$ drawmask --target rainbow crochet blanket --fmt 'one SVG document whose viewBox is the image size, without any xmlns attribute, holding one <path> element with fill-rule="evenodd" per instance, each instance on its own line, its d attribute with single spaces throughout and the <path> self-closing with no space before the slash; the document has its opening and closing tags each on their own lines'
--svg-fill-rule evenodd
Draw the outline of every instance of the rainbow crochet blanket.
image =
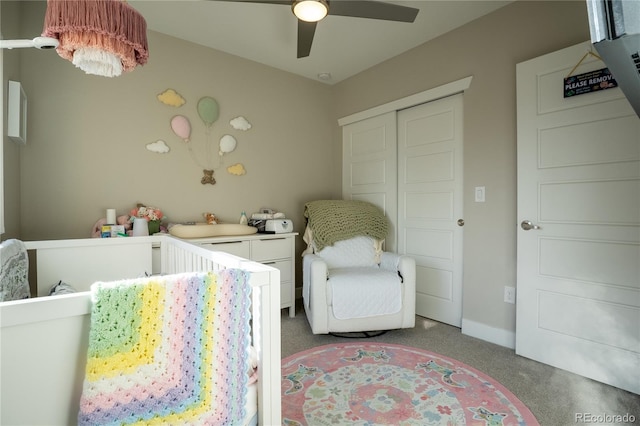
<svg viewBox="0 0 640 426">
<path fill-rule="evenodd" d="M 250 328 L 250 289 L 248 272 L 237 269 L 228 269 L 215 273 L 192 273 L 143 278 L 123 281 L 94 283 L 91 288 L 93 303 L 86 370 L 78 418 L 78 425 L 127 425 L 131 424 L 158 425 L 228 425 L 244 419 L 249 366 Z"/>
</svg>

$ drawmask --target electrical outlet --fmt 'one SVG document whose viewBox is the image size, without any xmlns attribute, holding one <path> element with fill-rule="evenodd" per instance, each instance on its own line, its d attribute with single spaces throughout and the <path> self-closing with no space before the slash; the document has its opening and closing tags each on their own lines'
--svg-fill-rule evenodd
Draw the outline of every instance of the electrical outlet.
<svg viewBox="0 0 640 426">
<path fill-rule="evenodd" d="M 515 304 L 516 300 L 516 289 L 513 287 L 505 286 L 504 289 L 504 302 L 508 303 Z"/>
</svg>

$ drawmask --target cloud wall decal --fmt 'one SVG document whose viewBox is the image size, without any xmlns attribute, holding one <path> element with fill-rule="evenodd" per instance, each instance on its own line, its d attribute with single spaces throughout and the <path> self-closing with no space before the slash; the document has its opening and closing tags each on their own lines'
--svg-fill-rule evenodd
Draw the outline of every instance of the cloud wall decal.
<svg viewBox="0 0 640 426">
<path fill-rule="evenodd" d="M 162 140 L 158 140 L 155 142 L 153 142 L 146 145 L 146 149 L 152 152 L 162 154 L 167 153 L 170 151 L 170 147 Z"/>
<path fill-rule="evenodd" d="M 239 130 L 245 131 L 251 129 L 252 126 L 246 118 L 242 116 L 238 116 L 230 121 L 230 124 L 234 129 Z"/>
<path fill-rule="evenodd" d="M 242 163 L 237 163 L 227 168 L 228 173 L 232 174 L 233 175 L 240 176 L 246 174 L 246 171 Z"/>
<path fill-rule="evenodd" d="M 158 100 L 163 104 L 175 107 L 179 107 L 185 104 L 186 100 L 178 93 L 172 89 L 168 89 L 163 92 L 157 95 Z"/>
</svg>

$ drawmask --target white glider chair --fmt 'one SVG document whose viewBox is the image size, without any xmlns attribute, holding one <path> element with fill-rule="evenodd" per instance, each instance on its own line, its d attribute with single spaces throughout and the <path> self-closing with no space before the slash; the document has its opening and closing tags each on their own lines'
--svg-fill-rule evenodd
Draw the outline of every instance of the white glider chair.
<svg viewBox="0 0 640 426">
<path fill-rule="evenodd" d="M 338 200 L 310 202 L 305 205 L 305 212 L 308 222 L 304 237 L 308 245 L 303 255 L 303 303 L 307 318 L 314 334 L 364 333 L 368 337 L 388 330 L 415 327 L 415 261 L 412 257 L 382 251 L 383 239 L 379 236 L 386 236 L 387 222 L 378 208 L 368 203 Z M 328 217 L 329 228 L 336 226 L 341 237 L 330 245 L 319 244 L 315 235 L 322 231 L 324 238 L 328 231 L 319 224 Z M 377 227 L 370 228 L 372 220 L 384 221 L 384 227 L 376 232 Z M 348 214 L 345 220 L 341 215 L 344 209 Z M 355 215 L 351 214 L 354 208 L 359 213 Z"/>
</svg>

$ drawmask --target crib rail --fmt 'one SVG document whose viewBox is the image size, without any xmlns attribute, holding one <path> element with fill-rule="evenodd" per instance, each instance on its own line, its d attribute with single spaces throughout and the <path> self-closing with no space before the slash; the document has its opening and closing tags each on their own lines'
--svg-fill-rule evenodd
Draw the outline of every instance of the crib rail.
<svg viewBox="0 0 640 426">
<path fill-rule="evenodd" d="M 258 353 L 258 401 L 259 425 L 281 425 L 280 396 L 280 274 L 278 269 L 220 252 L 214 252 L 169 236 L 152 236 L 148 237 L 25 242 L 28 250 L 36 251 L 38 282 L 70 276 L 69 282 L 90 282 L 137 277 L 152 269 L 153 250 L 160 250 L 160 271 L 165 274 L 188 272 L 216 271 L 227 268 L 239 268 L 250 272 L 250 283 L 252 287 L 252 339 Z M 83 291 L 72 294 L 0 303 L 0 424 L 23 425 L 75 425 L 84 374 L 91 307 L 90 292 Z M 112 275 L 114 269 L 119 269 L 123 275 L 103 277 L 106 268 Z M 74 269 L 73 275 L 68 274 L 69 269 Z M 120 265 L 124 257 L 126 265 Z"/>
<path fill-rule="evenodd" d="M 60 281 L 70 284 L 78 291 L 87 291 L 92 283 L 96 281 L 108 281 L 120 279 L 127 277 L 133 278 L 152 273 L 153 264 L 152 259 L 152 248 L 154 244 L 158 244 L 158 237 L 137 237 L 133 238 L 77 239 L 37 241 L 25 242 L 26 249 L 34 252 L 36 261 L 35 271 L 36 292 L 37 296 L 47 296 L 51 287 Z"/>
<path fill-rule="evenodd" d="M 281 347 L 280 324 L 280 270 L 223 252 L 214 252 L 181 240 L 170 237 L 161 244 L 161 272 L 167 274 L 189 271 L 216 271 L 227 268 L 239 268 L 250 272 L 250 283 L 252 287 L 252 296 L 253 344 L 257 351 L 259 361 L 258 378 L 259 390 L 258 394 L 259 416 L 259 425 L 281 425 L 280 357 Z"/>
</svg>

